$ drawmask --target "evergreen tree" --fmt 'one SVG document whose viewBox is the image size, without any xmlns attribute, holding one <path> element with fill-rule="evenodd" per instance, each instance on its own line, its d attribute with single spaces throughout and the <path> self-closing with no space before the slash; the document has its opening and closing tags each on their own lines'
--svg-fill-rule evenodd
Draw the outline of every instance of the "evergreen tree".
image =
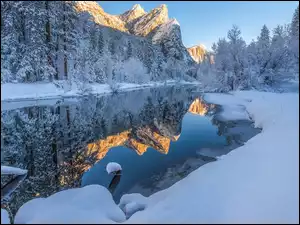
<svg viewBox="0 0 300 225">
<path fill-rule="evenodd" d="M 232 83 L 230 83 L 230 85 L 232 89 L 236 89 L 247 84 L 247 80 L 248 78 L 246 72 L 245 74 L 246 62 L 245 58 L 246 59 L 245 55 L 246 51 L 246 44 L 244 40 L 242 39 L 240 30 L 235 24 L 232 29 L 228 31 L 229 47 L 229 53 L 228 57 L 230 58 L 230 67 L 232 78 Z"/>
<path fill-rule="evenodd" d="M 278 70 L 284 67 L 284 62 L 285 64 L 284 58 L 287 57 L 287 53 L 285 43 L 284 34 L 284 30 L 283 26 L 278 25 L 274 30 L 270 48 L 271 53 L 270 68 L 271 70 L 272 68 L 273 72 Z"/>
<path fill-rule="evenodd" d="M 289 49 L 291 57 L 290 56 L 293 65 L 292 65 L 295 71 L 295 72 L 299 73 L 299 4 L 293 15 L 293 16 L 290 29 L 291 29 L 290 34 Z"/>
<path fill-rule="evenodd" d="M 258 36 L 257 41 L 257 61 L 259 68 L 259 74 L 260 76 L 264 74 L 266 71 L 268 67 L 269 63 L 271 59 L 270 44 L 270 32 L 266 25 L 264 25 L 261 30 L 260 36 Z"/>
<path fill-rule="evenodd" d="M 98 51 L 101 57 L 103 55 L 104 51 L 104 42 L 102 30 L 98 29 Z"/>
<path fill-rule="evenodd" d="M 127 53 L 125 59 L 126 60 L 128 60 L 131 56 L 132 58 L 133 48 L 132 50 L 132 45 L 130 41 L 128 41 Z"/>
</svg>

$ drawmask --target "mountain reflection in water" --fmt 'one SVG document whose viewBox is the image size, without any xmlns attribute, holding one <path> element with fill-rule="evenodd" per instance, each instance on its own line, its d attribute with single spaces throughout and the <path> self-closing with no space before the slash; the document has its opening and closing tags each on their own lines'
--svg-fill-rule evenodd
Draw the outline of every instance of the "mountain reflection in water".
<svg viewBox="0 0 300 225">
<path fill-rule="evenodd" d="M 135 151 L 138 155 L 142 155 L 147 151 L 148 147 L 151 147 L 159 152 L 163 154 L 168 154 L 170 143 L 172 141 L 177 141 L 180 136 L 180 131 L 181 121 L 177 120 L 179 124 L 172 128 L 170 124 L 162 122 L 158 123 L 156 118 L 154 118 L 153 123 L 145 126 L 130 129 L 114 135 L 109 136 L 104 139 L 101 139 L 95 142 L 88 144 L 86 152 L 86 155 L 94 155 L 96 162 L 102 159 L 112 147 L 121 146 L 125 146 Z M 196 114 L 203 116 L 208 112 L 209 106 L 203 102 L 200 98 L 196 98 L 191 104 L 187 111 Z"/>
<path fill-rule="evenodd" d="M 108 187 L 111 180 L 104 168 L 109 161 L 115 161 L 120 163 L 123 169 L 120 184 L 116 189 L 116 200 L 124 193 L 143 178 L 157 174 L 175 164 L 182 164 L 190 157 L 197 156 L 196 151 L 202 147 L 219 147 L 227 145 L 230 138 L 230 131 L 225 138 L 218 130 L 226 131 L 224 123 L 213 122 L 218 126 L 213 125 L 205 115 L 212 113 L 217 107 L 203 102 L 195 86 L 152 88 L 100 97 L 91 96 L 74 99 L 65 99 L 49 104 L 26 107 L 18 107 L 18 104 L 9 105 L 1 108 L 1 164 L 15 166 L 28 170 L 28 177 L 13 194 L 10 204 L 13 213 L 25 202 L 38 196 L 45 197 L 63 189 L 97 183 Z M 6 182 L 5 178 L 1 177 L 2 185 Z"/>
</svg>

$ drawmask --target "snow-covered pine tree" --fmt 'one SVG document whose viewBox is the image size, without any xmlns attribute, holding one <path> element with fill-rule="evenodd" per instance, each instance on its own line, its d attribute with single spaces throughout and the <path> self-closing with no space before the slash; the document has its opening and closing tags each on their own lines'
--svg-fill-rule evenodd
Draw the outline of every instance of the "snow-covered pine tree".
<svg viewBox="0 0 300 225">
<path fill-rule="evenodd" d="M 17 8 L 20 3 L 19 2 L 5 1 L 1 1 L 1 82 L 9 82 L 16 79 L 15 72 L 15 62 L 17 54 L 18 41 L 17 36 L 17 27 L 13 25 L 15 20 L 13 15 L 17 15 Z"/>
<path fill-rule="evenodd" d="M 299 4 L 293 15 L 293 16 L 290 29 L 291 29 L 290 34 L 290 39 L 289 48 L 291 56 L 291 59 L 293 63 L 293 67 L 295 71 L 295 72 L 299 74 Z"/>
<path fill-rule="evenodd" d="M 270 32 L 266 25 L 263 25 L 262 29 L 261 30 L 260 36 L 258 36 L 257 41 L 257 61 L 259 68 L 259 75 L 262 79 L 263 77 L 263 81 L 267 81 L 269 79 L 268 76 L 264 76 L 264 75 L 267 71 L 271 59 L 270 44 L 271 44 L 270 37 Z"/>
<path fill-rule="evenodd" d="M 98 34 L 98 52 L 100 56 L 103 56 L 104 52 L 104 43 L 103 34 L 101 29 L 99 29 L 97 30 Z"/>
<path fill-rule="evenodd" d="M 232 89 L 236 89 L 240 87 L 241 86 L 245 86 L 245 83 L 249 83 L 247 81 L 247 77 L 245 71 L 246 64 L 245 55 L 246 44 L 245 42 L 242 38 L 240 29 L 235 25 L 233 25 L 232 29 L 228 31 L 228 35 L 227 36 L 229 40 L 229 53 L 228 57 L 230 57 L 230 61 L 231 65 L 230 69 L 233 76 L 233 82 Z"/>
<path fill-rule="evenodd" d="M 132 45 L 130 41 L 128 41 L 127 54 L 126 52 L 125 60 L 128 60 L 131 56 L 132 58 L 133 48 L 132 50 Z"/>
<path fill-rule="evenodd" d="M 229 88 L 228 79 L 230 71 L 230 61 L 228 57 L 229 53 L 229 44 L 224 37 L 223 39 L 219 39 L 217 43 L 213 45 L 213 49 L 215 57 L 215 62 L 216 74 L 218 82 L 225 90 Z M 231 86 L 230 88 L 232 89 L 233 87 Z"/>
<path fill-rule="evenodd" d="M 276 73 L 277 72 L 284 67 L 285 60 L 284 60 L 287 55 L 287 50 L 285 44 L 284 34 L 284 30 L 283 26 L 278 25 L 274 30 L 273 32 L 273 36 L 271 42 L 270 50 L 271 54 L 270 67 L 271 71 Z"/>
</svg>

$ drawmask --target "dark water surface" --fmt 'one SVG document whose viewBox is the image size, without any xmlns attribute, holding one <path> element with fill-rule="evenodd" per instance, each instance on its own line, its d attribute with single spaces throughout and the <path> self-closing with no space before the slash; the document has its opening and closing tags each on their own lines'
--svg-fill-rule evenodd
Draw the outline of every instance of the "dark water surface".
<svg viewBox="0 0 300 225">
<path fill-rule="evenodd" d="M 11 103 L 2 104 L 1 111 L 1 164 L 16 166 L 29 171 L 28 177 L 14 193 L 9 204 L 14 212 L 25 202 L 36 197 L 46 197 L 60 190 L 92 184 L 99 184 L 108 187 L 113 177 L 107 174 L 105 169 L 108 162 L 116 162 L 122 165 L 122 176 L 113 193 L 114 199 L 118 202 L 121 196 L 126 193 L 138 192 L 146 196 L 170 186 L 187 175 L 192 171 L 205 164 L 216 160 L 216 157 L 227 153 L 257 134 L 259 130 L 254 128 L 251 121 L 219 121 L 217 116 L 220 106 L 205 103 L 202 99 L 202 95 L 195 86 L 170 87 L 152 88 L 106 96 L 88 96 L 80 98 L 33 102 Z M 1 177 L 1 184 L 8 179 Z"/>
</svg>

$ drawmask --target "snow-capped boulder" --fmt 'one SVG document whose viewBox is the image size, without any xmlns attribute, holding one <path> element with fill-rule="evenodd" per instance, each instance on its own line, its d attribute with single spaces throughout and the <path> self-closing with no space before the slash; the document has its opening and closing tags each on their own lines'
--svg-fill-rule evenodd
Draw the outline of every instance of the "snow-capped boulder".
<svg viewBox="0 0 300 225">
<path fill-rule="evenodd" d="M 106 169 L 107 173 L 110 174 L 114 172 L 121 171 L 122 169 L 121 165 L 115 162 L 111 162 L 107 164 Z"/>
</svg>

